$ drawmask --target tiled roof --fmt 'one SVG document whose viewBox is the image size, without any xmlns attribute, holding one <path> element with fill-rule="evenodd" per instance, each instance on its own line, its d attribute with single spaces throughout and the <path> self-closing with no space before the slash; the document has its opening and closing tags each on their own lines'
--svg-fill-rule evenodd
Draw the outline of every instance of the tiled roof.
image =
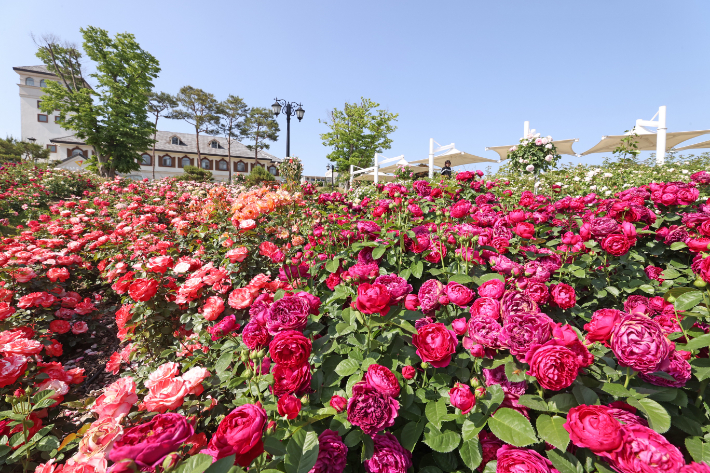
<svg viewBox="0 0 710 473">
<path fill-rule="evenodd" d="M 53 76 L 55 75 L 47 70 L 47 66 L 43 65 L 36 65 L 34 66 L 23 66 L 13 67 L 13 70 L 17 71 L 48 75 Z"/>
<path fill-rule="evenodd" d="M 195 134 L 187 133 L 180 133 L 164 131 L 158 131 L 157 134 L 156 152 L 180 154 L 197 154 L 196 139 Z M 200 135 L 200 151 L 202 155 L 217 157 L 227 157 L 227 139 L 223 137 L 212 136 L 208 135 Z M 239 142 L 232 141 L 231 148 L 231 156 L 234 158 L 254 158 L 254 152 L 249 150 L 245 145 Z M 85 144 L 82 140 L 73 135 L 68 136 L 55 138 L 50 140 L 52 142 L 70 144 Z M 280 162 L 283 160 L 262 150 L 258 155 L 260 160 L 268 160 L 276 162 Z M 177 136 L 183 144 L 177 145 L 171 144 L 171 138 Z M 220 148 L 215 148 L 209 147 L 211 141 L 218 141 Z"/>
</svg>

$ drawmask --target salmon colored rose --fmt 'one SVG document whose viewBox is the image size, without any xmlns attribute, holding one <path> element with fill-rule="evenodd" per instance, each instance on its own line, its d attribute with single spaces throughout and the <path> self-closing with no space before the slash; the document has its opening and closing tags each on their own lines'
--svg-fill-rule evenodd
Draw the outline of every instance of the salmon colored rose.
<svg viewBox="0 0 710 473">
<path fill-rule="evenodd" d="M 99 421 L 108 418 L 118 421 L 127 415 L 131 408 L 138 400 L 136 393 L 136 384 L 132 377 L 124 377 L 119 379 L 104 389 L 103 393 L 95 402 L 91 409 L 95 413 L 99 416 Z"/>
</svg>

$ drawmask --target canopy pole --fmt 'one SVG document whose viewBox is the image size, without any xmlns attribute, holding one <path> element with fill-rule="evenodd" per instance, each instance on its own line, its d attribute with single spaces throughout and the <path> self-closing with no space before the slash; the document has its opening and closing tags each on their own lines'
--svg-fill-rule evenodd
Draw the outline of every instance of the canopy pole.
<svg viewBox="0 0 710 473">
<path fill-rule="evenodd" d="M 434 139 L 430 137 L 429 152 L 429 178 L 431 179 L 433 178 L 434 164 Z"/>
<path fill-rule="evenodd" d="M 378 165 L 378 153 L 375 153 L 374 160 L 374 184 L 377 185 L 378 183 L 379 166 Z"/>
<path fill-rule="evenodd" d="M 666 120 L 666 106 L 660 106 L 659 109 L 658 119 L 657 136 L 657 146 L 656 159 L 657 165 L 661 166 L 665 164 L 666 144 L 666 137 L 667 133 Z"/>
<path fill-rule="evenodd" d="M 354 167 L 352 164 L 349 166 L 350 170 L 350 179 L 349 181 L 350 187 L 351 190 L 353 186 L 354 174 Z"/>
<path fill-rule="evenodd" d="M 523 138 L 527 138 L 528 134 L 529 134 L 529 127 L 530 123 L 529 121 L 525 121 L 524 124 L 524 131 Z"/>
</svg>

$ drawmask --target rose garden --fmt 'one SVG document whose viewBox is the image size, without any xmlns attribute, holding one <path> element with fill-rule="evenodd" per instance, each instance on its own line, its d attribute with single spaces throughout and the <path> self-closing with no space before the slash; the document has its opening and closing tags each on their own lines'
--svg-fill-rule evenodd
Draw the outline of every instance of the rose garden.
<svg viewBox="0 0 710 473">
<path fill-rule="evenodd" d="M 554 170 L 554 148 L 506 175 L 460 172 L 453 177 L 394 182 L 332 192 L 295 181 L 253 187 L 184 181 L 107 179 L 5 163 L 1 169 L 4 234 L 0 254 L 0 470 L 46 473 L 205 472 L 368 473 L 442 472 L 563 473 L 710 472 L 710 411 L 707 386 L 710 379 L 710 175 L 706 158 L 683 161 L 659 169 L 627 166 L 606 176 L 589 168 Z M 547 169 L 536 195 L 523 170 L 528 166 Z"/>
</svg>

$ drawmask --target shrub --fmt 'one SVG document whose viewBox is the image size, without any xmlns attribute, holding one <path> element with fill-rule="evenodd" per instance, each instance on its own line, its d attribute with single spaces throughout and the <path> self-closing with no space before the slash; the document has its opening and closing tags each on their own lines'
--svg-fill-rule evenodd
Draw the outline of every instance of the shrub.
<svg viewBox="0 0 710 473">
<path fill-rule="evenodd" d="M 212 172 L 203 169 L 195 166 L 188 165 L 183 167 L 184 173 L 174 178 L 178 181 L 210 182 L 213 181 L 213 177 Z"/>
</svg>

